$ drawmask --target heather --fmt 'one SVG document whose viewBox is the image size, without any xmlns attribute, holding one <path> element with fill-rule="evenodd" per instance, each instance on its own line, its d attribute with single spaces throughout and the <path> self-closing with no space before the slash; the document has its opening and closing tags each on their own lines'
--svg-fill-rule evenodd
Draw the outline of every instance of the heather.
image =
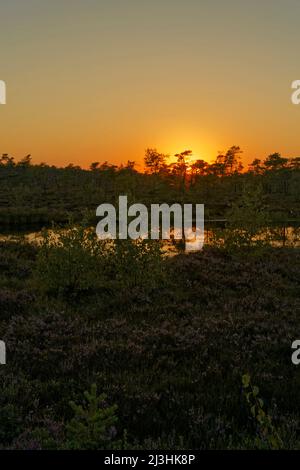
<svg viewBox="0 0 300 470">
<path fill-rule="evenodd" d="M 57 239 L 46 233 L 42 244 L 31 244 L 21 239 L 1 242 L 0 259 L 0 336 L 7 344 L 8 364 L 0 368 L 1 393 L 0 400 L 0 442 L 2 448 L 32 449 L 101 448 L 166 448 L 207 449 L 230 448 L 299 448 L 299 372 L 291 361 L 291 344 L 299 333 L 299 275 L 300 253 L 297 248 L 246 247 L 239 246 L 234 249 L 210 246 L 197 253 L 162 257 L 155 242 L 116 242 L 115 246 L 101 246 L 88 231 L 74 228 Z M 251 414 L 251 397 L 257 393 L 256 386 L 264 409 Z M 250 379 L 254 392 L 247 393 Z"/>
</svg>

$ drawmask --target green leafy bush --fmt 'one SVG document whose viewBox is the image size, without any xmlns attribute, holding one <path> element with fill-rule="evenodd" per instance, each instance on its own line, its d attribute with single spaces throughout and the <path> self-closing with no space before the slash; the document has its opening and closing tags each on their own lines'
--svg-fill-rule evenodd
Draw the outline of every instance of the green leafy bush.
<svg viewBox="0 0 300 470">
<path fill-rule="evenodd" d="M 74 412 L 74 417 L 66 427 L 67 439 L 66 444 L 66 448 L 73 449 L 82 449 L 91 450 L 113 448 L 117 443 L 113 443 L 116 432 L 115 425 L 118 419 L 116 415 L 117 405 L 108 406 L 106 402 L 106 394 L 97 395 L 97 386 L 93 384 L 90 392 L 85 391 L 84 394 L 85 401 L 83 405 L 72 402 L 70 404 Z"/>
<path fill-rule="evenodd" d="M 114 245 L 113 256 L 111 256 L 110 261 L 111 278 L 116 282 L 119 288 L 124 289 L 133 289 L 138 288 L 144 291 L 148 291 L 156 287 L 161 286 L 161 282 L 165 277 L 165 264 L 162 259 L 161 251 L 159 242 L 155 241 L 139 239 L 135 241 L 129 240 L 115 240 Z"/>
<path fill-rule="evenodd" d="M 108 243 L 98 240 L 96 235 L 93 231 L 80 226 L 76 226 L 68 229 L 57 231 L 44 231 L 42 235 L 42 243 L 38 254 L 35 275 L 37 285 L 44 291 L 48 293 L 77 294 L 86 291 L 95 291 L 104 284 L 106 277 L 104 273 L 109 253 Z"/>
<path fill-rule="evenodd" d="M 232 207 L 226 212 L 225 216 L 227 220 L 225 229 L 217 229 L 214 234 L 213 243 L 220 248 L 222 248 L 231 253 L 232 252 L 243 249 L 255 248 L 257 251 L 270 245 L 272 238 L 272 232 L 269 227 L 271 222 L 263 197 L 263 192 L 260 186 L 255 188 L 251 187 L 246 187 L 240 199 L 232 204 Z"/>
<path fill-rule="evenodd" d="M 50 294 L 77 295 L 86 291 L 98 293 L 102 290 L 112 292 L 116 295 L 118 290 L 121 295 L 126 291 L 129 295 L 133 289 L 139 289 L 141 293 L 147 292 L 160 285 L 162 279 L 164 275 L 164 263 L 162 259 L 159 242 L 155 241 L 135 240 L 99 240 L 96 235 L 94 229 L 89 229 L 82 226 L 78 226 L 58 231 L 43 231 L 41 247 L 38 253 L 35 274 L 36 285 L 44 292 Z"/>
<path fill-rule="evenodd" d="M 284 446 L 282 440 L 274 426 L 271 415 L 266 412 L 264 408 L 264 401 L 259 395 L 259 388 L 252 385 L 250 375 L 245 373 L 242 378 L 243 388 L 247 403 L 250 409 L 251 415 L 256 424 L 257 432 L 257 438 L 254 440 L 258 448 L 264 448 L 276 450 L 280 449 Z"/>
</svg>

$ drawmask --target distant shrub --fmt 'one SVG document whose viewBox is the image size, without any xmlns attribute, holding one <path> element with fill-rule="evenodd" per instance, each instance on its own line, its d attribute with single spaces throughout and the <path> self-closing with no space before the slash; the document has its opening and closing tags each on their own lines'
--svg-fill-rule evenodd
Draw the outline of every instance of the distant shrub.
<svg viewBox="0 0 300 470">
<path fill-rule="evenodd" d="M 227 220 L 225 229 L 221 230 L 216 230 L 213 239 L 213 244 L 224 249 L 228 252 L 233 252 L 237 250 L 244 250 L 248 248 L 253 248 L 259 250 L 269 246 L 272 240 L 272 231 L 268 228 L 271 222 L 263 198 L 262 188 L 257 188 L 245 188 L 242 197 L 236 202 L 232 206 L 225 215 Z"/>
<path fill-rule="evenodd" d="M 125 289 L 139 289 L 143 292 L 151 290 L 161 285 L 162 281 L 165 277 L 165 265 L 162 258 L 160 245 L 158 241 L 144 240 L 139 239 L 135 241 L 129 240 L 116 240 L 114 243 L 113 255 L 110 259 L 110 268 L 111 278 L 121 290 Z"/>
<path fill-rule="evenodd" d="M 94 232 L 79 226 L 57 231 L 44 231 L 42 235 L 43 238 L 37 259 L 37 263 L 35 273 L 36 282 L 41 289 L 47 293 L 76 294 L 86 291 L 95 290 L 101 286 L 105 280 L 105 261 L 109 254 L 109 250 L 106 243 L 98 240 Z"/>
<path fill-rule="evenodd" d="M 158 241 L 130 240 L 98 240 L 94 230 L 79 226 L 75 226 L 65 230 L 43 232 L 43 239 L 38 253 L 35 274 L 36 282 L 43 292 L 50 293 L 68 295 L 83 293 L 87 291 L 99 292 L 102 290 L 116 293 L 116 289 L 120 292 L 126 291 L 130 294 L 132 289 L 139 289 L 141 293 L 152 289 L 160 285 L 164 274 L 164 263 L 161 256 L 160 247 Z"/>
</svg>

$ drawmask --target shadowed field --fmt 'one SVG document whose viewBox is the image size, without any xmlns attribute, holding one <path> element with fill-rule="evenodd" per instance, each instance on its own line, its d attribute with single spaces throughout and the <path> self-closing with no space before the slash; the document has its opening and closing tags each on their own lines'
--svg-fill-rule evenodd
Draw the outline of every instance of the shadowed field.
<svg viewBox="0 0 300 470">
<path fill-rule="evenodd" d="M 297 368 L 291 364 L 291 345 L 299 330 L 299 271 L 300 255 L 297 249 L 266 249 L 261 254 L 245 250 L 229 255 L 225 250 L 210 248 L 199 253 L 162 259 L 154 246 L 146 255 L 145 246 L 121 245 L 109 256 L 99 253 L 98 260 L 66 244 L 60 251 L 46 244 L 42 249 L 22 242 L 2 242 L 0 253 L 0 323 L 2 339 L 7 343 L 8 365 L 0 369 L 1 394 L 0 401 L 0 441 L 3 448 L 194 448 L 269 448 L 272 437 L 265 438 L 250 410 L 242 388 L 242 376 L 248 373 L 264 401 L 264 408 L 273 425 L 267 432 L 280 434 L 284 447 L 299 448 L 299 376 Z M 117 420 L 108 421 L 93 441 L 88 431 L 90 422 L 73 409 L 69 401 L 85 404 L 84 391 L 89 389 L 96 383 L 98 394 L 105 393 L 106 399 L 100 398 L 99 407 L 110 411 Z M 69 257 L 70 277 L 64 272 L 65 284 L 59 277 L 62 263 L 67 252 Z M 116 403 L 117 410 L 109 408 Z"/>
</svg>

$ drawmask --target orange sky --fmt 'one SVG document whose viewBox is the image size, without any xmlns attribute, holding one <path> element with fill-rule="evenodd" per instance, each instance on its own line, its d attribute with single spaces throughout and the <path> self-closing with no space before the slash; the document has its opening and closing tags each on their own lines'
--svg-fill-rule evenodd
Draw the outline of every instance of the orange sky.
<svg viewBox="0 0 300 470">
<path fill-rule="evenodd" d="M 71 162 L 86 167 L 93 161 L 120 163 L 130 159 L 142 164 L 145 147 L 153 147 L 170 155 L 191 148 L 196 157 L 212 161 L 219 151 L 224 151 L 233 145 L 241 145 L 245 164 L 255 157 L 263 158 L 276 150 L 289 157 L 299 155 L 300 106 L 291 105 L 291 82 L 300 78 L 296 47 L 300 39 L 300 2 L 293 0 L 253 0 L 249 2 L 240 0 L 115 0 L 11 0 L 1 7 L 0 49 L 1 55 L 0 78 L 7 83 L 7 104 L 0 107 L 0 153 L 11 153 L 18 159 L 31 152 L 35 163 L 43 161 L 61 166 Z"/>
</svg>

